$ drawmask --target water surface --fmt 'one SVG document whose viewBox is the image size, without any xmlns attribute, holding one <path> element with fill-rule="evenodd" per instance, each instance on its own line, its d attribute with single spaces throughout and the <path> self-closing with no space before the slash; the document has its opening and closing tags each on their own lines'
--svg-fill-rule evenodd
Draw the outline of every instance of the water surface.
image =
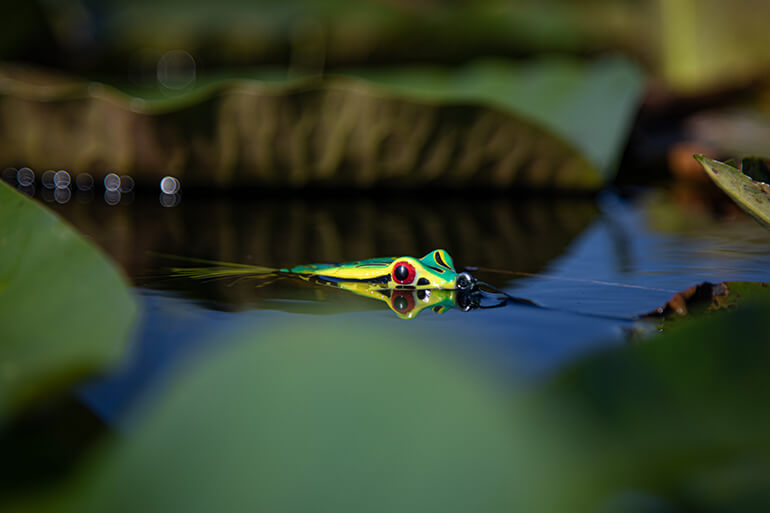
<svg viewBox="0 0 770 513">
<path fill-rule="evenodd" d="M 418 338 L 427 333 L 466 358 L 477 360 L 488 371 L 514 383 L 539 378 L 598 348 L 627 343 L 632 316 L 652 311 L 676 292 L 701 281 L 770 280 L 769 234 L 717 193 L 664 188 L 639 190 L 629 195 L 607 192 L 595 198 L 531 198 L 501 195 L 464 197 L 327 195 L 224 197 L 189 194 L 170 209 L 152 193 L 139 191 L 113 206 L 97 197 L 63 204 L 46 202 L 109 253 L 133 280 L 144 311 L 123 368 L 85 388 L 81 395 L 104 418 L 119 425 L 133 404 L 150 395 L 166 375 L 192 354 L 220 349 L 216 341 L 243 324 L 258 322 L 268 328 L 321 315 L 337 317 L 341 323 L 360 322 L 373 329 Z M 316 262 L 339 262 L 379 256 L 421 256 L 435 248 L 444 248 L 454 257 L 457 268 L 485 268 L 472 274 L 516 296 L 532 300 L 548 309 L 516 305 L 464 312 L 454 308 L 440 315 L 428 309 L 412 320 L 402 320 L 382 302 L 294 280 L 283 280 L 259 288 L 247 280 L 218 280 L 207 282 L 168 277 L 168 267 L 186 264 L 161 256 L 165 254 L 277 267 Z"/>
</svg>

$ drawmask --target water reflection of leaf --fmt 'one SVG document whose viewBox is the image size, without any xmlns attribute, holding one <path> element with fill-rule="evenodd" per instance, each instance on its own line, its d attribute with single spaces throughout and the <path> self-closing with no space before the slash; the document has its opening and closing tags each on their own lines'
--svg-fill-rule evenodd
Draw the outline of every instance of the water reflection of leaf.
<svg viewBox="0 0 770 513">
<path fill-rule="evenodd" d="M 90 372 L 95 372 L 116 361 L 122 354 L 123 344 L 136 312 L 136 307 L 123 278 L 99 252 L 57 217 L 27 198 L 0 182 L 0 383 L 0 423 L 6 420 L 6 416 L 33 400 L 58 390 Z"/>
<path fill-rule="evenodd" d="M 598 213 L 596 203 L 586 199 L 557 199 L 452 197 L 441 199 L 423 199 L 419 196 L 405 196 L 400 199 L 343 198 L 306 198 L 282 199 L 260 197 L 247 201 L 194 198 L 173 209 L 164 209 L 155 203 L 136 202 L 128 209 L 118 209 L 96 204 L 88 206 L 75 203 L 57 207 L 64 217 L 103 246 L 143 287 L 176 289 L 191 297 L 209 300 L 219 308 L 257 307 L 275 299 L 319 300 L 313 287 L 294 286 L 259 289 L 245 282 L 229 287 L 223 281 L 204 285 L 177 280 L 173 283 L 153 278 L 147 271 L 168 268 L 169 261 L 152 257 L 151 252 L 199 257 L 211 260 L 245 263 L 270 267 L 282 267 L 313 262 L 344 262 L 380 255 L 423 255 L 436 247 L 445 247 L 460 267 L 470 265 L 537 273 L 551 260 L 560 255 L 571 241 L 588 226 Z M 333 296 L 335 302 L 343 295 L 324 289 L 323 294 Z M 499 284 L 500 276 L 489 276 L 491 280 Z"/>
<path fill-rule="evenodd" d="M 386 73 L 316 77 L 276 84 L 241 75 L 209 82 L 181 96 L 156 100 L 127 95 L 110 86 L 35 73 L 7 66 L 0 69 L 0 125 L 6 135 L 0 143 L 0 159 L 7 162 L 22 162 L 37 169 L 64 168 L 91 172 L 99 181 L 111 168 L 132 174 L 140 182 L 155 182 L 169 172 L 189 184 L 228 186 L 254 185 L 296 188 L 313 185 L 367 188 L 385 184 L 401 190 L 430 184 L 453 188 L 469 186 L 580 189 L 597 189 L 615 174 L 615 166 L 643 85 L 639 71 L 626 60 L 603 60 L 591 66 L 565 61 L 543 61 L 530 68 L 504 63 L 431 74 L 427 85 L 424 72 L 403 70 Z"/>
</svg>

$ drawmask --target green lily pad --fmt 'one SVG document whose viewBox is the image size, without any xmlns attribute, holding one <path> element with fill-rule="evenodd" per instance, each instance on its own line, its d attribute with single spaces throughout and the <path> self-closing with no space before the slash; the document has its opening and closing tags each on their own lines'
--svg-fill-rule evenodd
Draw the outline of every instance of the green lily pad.
<svg viewBox="0 0 770 513">
<path fill-rule="evenodd" d="M 573 444 L 585 450 L 580 461 L 589 462 L 582 471 L 592 476 L 592 482 L 585 491 L 600 503 L 620 503 L 603 511 L 763 511 L 770 507 L 770 459 L 769 444 L 770 416 L 764 407 L 770 386 L 770 345 L 766 340 L 770 327 L 770 302 L 765 294 L 746 299 L 740 308 L 723 310 L 685 323 L 640 343 L 609 351 L 575 365 L 549 384 L 538 398 L 540 402 L 550 404 L 557 417 L 553 420 L 564 427 Z M 635 499 L 637 506 L 652 500 L 665 508 L 634 509 Z"/>
<path fill-rule="evenodd" d="M 770 229 L 770 184 L 753 178 L 736 167 L 726 163 L 710 159 L 701 154 L 693 156 L 703 167 L 707 173 L 716 184 L 747 212 L 765 227 Z M 753 158 L 744 166 L 748 172 L 753 172 L 754 176 L 761 179 L 763 175 L 756 175 L 762 167 L 757 165 Z"/>
<path fill-rule="evenodd" d="M 429 334 L 411 340 L 400 330 L 382 334 L 326 322 L 268 332 L 248 330 L 235 338 L 222 355 L 200 361 L 183 372 L 147 411 L 132 436 L 113 440 L 86 470 L 57 493 L 22 505 L 36 511 L 308 511 L 527 511 L 531 512 L 640 511 L 643 504 L 665 505 L 665 511 L 764 511 L 769 504 L 770 454 L 767 450 L 770 416 L 763 407 L 770 387 L 767 302 L 761 300 L 736 311 L 724 311 L 642 343 L 616 348 L 586 359 L 523 395 L 501 389 L 466 361 L 447 359 L 445 340 L 440 351 L 431 350 Z"/>
<path fill-rule="evenodd" d="M 689 315 L 694 313 L 699 314 L 726 309 L 733 309 L 745 303 L 750 303 L 764 299 L 770 301 L 770 284 L 762 282 L 745 282 L 735 281 L 716 284 L 704 282 L 677 293 L 664 305 L 641 317 L 650 318 L 658 318 L 668 320 Z"/>
<path fill-rule="evenodd" d="M 56 511 L 244 511 L 395 512 L 533 511 L 514 479 L 522 458 L 534 461 L 548 452 L 532 453 L 516 439 L 535 439 L 512 429 L 514 417 L 505 395 L 490 380 L 459 363 L 403 339 L 407 332 L 372 333 L 361 327 L 341 327 L 338 322 L 313 322 L 266 332 L 264 328 L 244 331 L 225 352 L 185 373 L 150 410 L 146 419 L 130 437 L 114 442 L 67 498 L 69 509 L 56 502 Z"/>
<path fill-rule="evenodd" d="M 124 278 L 96 248 L 81 237 L 66 223 L 40 205 L 0 182 L 0 424 L 16 410 L 33 400 L 116 361 L 123 351 L 125 340 L 134 319 L 137 308 Z"/>
<path fill-rule="evenodd" d="M 0 127 L 6 135 L 0 143 L 0 161 L 23 163 L 36 169 L 63 168 L 77 172 L 88 171 L 98 179 L 112 171 L 131 174 L 138 182 L 153 183 L 171 173 L 188 185 L 299 187 L 314 185 L 366 188 L 381 185 L 404 189 L 432 185 L 450 188 L 469 186 L 548 188 L 595 190 L 612 178 L 644 83 L 638 68 L 623 59 L 606 59 L 587 65 L 576 61 L 546 60 L 527 65 L 482 61 L 454 71 L 430 69 L 394 69 L 376 72 L 352 71 L 331 76 L 276 80 L 274 75 L 256 72 L 198 78 L 197 84 L 179 93 L 135 90 L 129 94 L 117 87 L 4 66 L 0 71 Z"/>
</svg>

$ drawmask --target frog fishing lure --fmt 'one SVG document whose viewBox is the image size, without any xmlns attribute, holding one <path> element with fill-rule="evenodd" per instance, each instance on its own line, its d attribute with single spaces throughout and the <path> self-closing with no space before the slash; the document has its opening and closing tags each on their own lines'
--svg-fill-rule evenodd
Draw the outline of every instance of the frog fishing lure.
<svg viewBox="0 0 770 513">
<path fill-rule="evenodd" d="M 458 307 L 464 310 L 470 309 L 474 303 L 472 297 L 478 283 L 469 273 L 456 271 L 452 257 L 444 249 L 437 249 L 418 259 L 410 256 L 377 258 L 344 263 L 300 265 L 287 268 L 272 268 L 249 265 L 188 259 L 213 265 L 208 267 L 186 268 L 172 268 L 173 276 L 198 279 L 235 278 L 247 278 L 259 280 L 260 285 L 265 285 L 278 278 L 293 277 L 319 284 L 343 289 L 358 295 L 384 301 L 401 318 L 413 318 L 426 308 L 430 308 L 437 313 L 442 313 L 451 308 Z"/>
<path fill-rule="evenodd" d="M 191 259 L 186 260 L 210 264 L 206 267 L 170 269 L 174 276 L 197 279 L 236 278 L 248 278 L 258 280 L 259 285 L 265 285 L 276 279 L 287 277 L 297 278 L 317 284 L 339 288 L 358 295 L 384 301 L 399 317 L 409 319 L 416 317 L 421 311 L 430 308 L 437 313 L 442 313 L 451 308 L 466 310 L 496 308 L 511 304 L 549 310 L 551 309 L 527 299 L 513 296 L 487 283 L 479 281 L 466 272 L 457 273 L 452 258 L 444 249 L 437 249 L 418 259 L 406 256 L 369 259 L 346 263 L 301 265 L 288 268 L 272 268 L 240 264 Z M 624 321 L 633 319 L 617 316 L 561 310 L 579 315 Z M 482 292 L 489 292 L 501 296 L 495 304 L 481 305 Z"/>
<path fill-rule="evenodd" d="M 338 285 L 357 283 L 373 288 L 396 289 L 423 289 L 470 290 L 475 286 L 476 280 L 466 272 L 457 273 L 452 258 L 444 249 L 437 249 L 418 259 L 409 256 L 377 258 L 344 263 L 300 265 L 288 268 L 271 268 L 258 266 L 188 259 L 215 265 L 210 267 L 198 268 L 172 268 L 174 276 L 204 279 L 245 276 L 266 279 L 277 277 L 294 277 L 323 284 Z"/>
<path fill-rule="evenodd" d="M 344 283 L 348 282 L 363 283 L 379 288 L 397 289 L 404 288 L 440 289 L 451 290 L 466 290 L 471 289 L 475 281 L 467 272 L 457 273 L 451 256 L 444 249 L 437 249 L 419 259 L 411 257 L 395 257 L 377 258 L 339 264 L 315 264 L 281 269 L 277 272 L 314 278 L 331 283 Z"/>
</svg>

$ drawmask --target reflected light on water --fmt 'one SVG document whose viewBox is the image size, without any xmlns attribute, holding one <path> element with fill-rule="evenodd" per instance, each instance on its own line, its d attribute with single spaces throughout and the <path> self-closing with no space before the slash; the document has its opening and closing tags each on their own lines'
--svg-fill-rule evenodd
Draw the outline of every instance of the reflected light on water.
<svg viewBox="0 0 770 513">
<path fill-rule="evenodd" d="M 33 197 L 35 196 L 35 192 L 36 190 L 34 184 L 32 184 L 25 186 L 19 184 L 17 187 L 18 190 L 28 196 Z"/>
<path fill-rule="evenodd" d="M 111 206 L 118 205 L 121 199 L 121 194 L 119 190 L 111 190 L 107 189 L 104 194 L 104 199 L 107 204 Z"/>
<path fill-rule="evenodd" d="M 179 193 L 169 194 L 161 192 L 159 199 L 161 205 L 168 208 L 175 207 L 179 204 L 181 199 Z"/>
<path fill-rule="evenodd" d="M 69 188 L 71 181 L 71 176 L 67 171 L 63 170 L 57 170 L 53 177 L 54 186 L 58 189 L 65 189 Z"/>
<path fill-rule="evenodd" d="M 166 176 L 161 179 L 160 183 L 160 187 L 161 191 L 165 194 L 172 195 L 176 193 L 180 190 L 180 184 L 179 180 L 172 176 Z"/>
<path fill-rule="evenodd" d="M 50 203 L 54 201 L 54 189 L 43 187 L 40 192 L 40 197 L 46 202 Z"/>
<path fill-rule="evenodd" d="M 104 186 L 107 191 L 112 192 L 119 191 L 121 184 L 121 179 L 116 173 L 110 173 L 105 176 L 104 181 Z"/>
<path fill-rule="evenodd" d="M 69 202 L 71 198 L 72 194 L 70 188 L 57 188 L 54 192 L 54 197 L 57 203 L 61 204 L 65 204 Z"/>
<path fill-rule="evenodd" d="M 35 173 L 31 169 L 27 167 L 23 167 L 18 170 L 16 174 L 16 179 L 18 184 L 22 187 L 26 187 L 33 186 L 35 179 Z M 34 192 L 34 186 L 33 189 Z"/>
</svg>

